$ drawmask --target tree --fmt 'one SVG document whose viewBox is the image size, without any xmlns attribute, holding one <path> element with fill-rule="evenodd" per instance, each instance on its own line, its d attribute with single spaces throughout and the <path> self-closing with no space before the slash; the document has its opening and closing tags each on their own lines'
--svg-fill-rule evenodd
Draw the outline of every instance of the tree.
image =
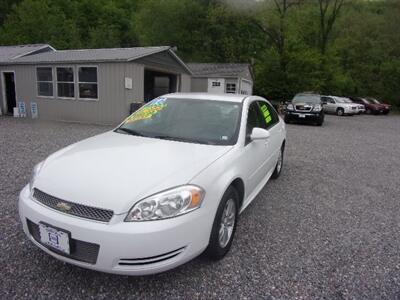
<svg viewBox="0 0 400 300">
<path fill-rule="evenodd" d="M 335 23 L 338 17 L 339 13 L 343 6 L 345 0 L 318 0 L 319 10 L 320 35 L 320 50 L 323 55 L 326 53 L 327 47 L 329 40 L 331 34 Z"/>
<path fill-rule="evenodd" d="M 274 0 L 272 1 L 267 1 L 264 5 L 264 9 L 257 16 L 254 22 L 259 29 L 265 34 L 267 42 L 271 43 L 272 47 L 275 49 L 279 63 L 279 73 L 278 77 L 280 82 L 282 92 L 281 93 L 281 97 L 287 97 L 290 92 L 288 78 L 288 71 L 289 57 L 287 51 L 288 18 L 288 15 L 291 8 L 298 6 L 304 1 L 300 0 Z"/>
<path fill-rule="evenodd" d="M 78 30 L 73 21 L 66 18 L 65 14 L 48 0 L 25 0 L 20 3 L 8 16 L 0 32 L 0 38 L 1 44 L 19 44 L 42 43 L 50 43 L 57 48 L 79 47 L 81 45 Z"/>
</svg>

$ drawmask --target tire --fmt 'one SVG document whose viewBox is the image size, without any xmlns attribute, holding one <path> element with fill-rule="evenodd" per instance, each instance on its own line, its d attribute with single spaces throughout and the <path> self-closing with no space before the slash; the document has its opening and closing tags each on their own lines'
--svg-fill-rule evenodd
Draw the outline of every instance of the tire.
<svg viewBox="0 0 400 300">
<path fill-rule="evenodd" d="M 389 113 L 389 111 L 385 112 L 383 112 L 383 115 L 388 115 Z"/>
<path fill-rule="evenodd" d="M 322 126 L 323 125 L 323 121 L 319 121 L 315 124 L 318 126 Z"/>
<path fill-rule="evenodd" d="M 290 118 L 285 115 L 284 120 L 284 121 L 286 124 L 290 124 L 291 122 Z"/>
<path fill-rule="evenodd" d="M 272 179 L 277 179 L 280 175 L 282 170 L 284 157 L 284 147 L 282 146 L 280 151 L 280 155 L 278 159 L 278 161 L 275 167 L 273 174 L 271 176 Z"/>
<path fill-rule="evenodd" d="M 336 112 L 338 116 L 343 116 L 344 115 L 344 111 L 343 108 L 338 108 Z"/>
<path fill-rule="evenodd" d="M 237 191 L 234 187 L 230 186 L 226 191 L 223 196 L 218 207 L 216 215 L 214 220 L 210 238 L 209 244 L 204 254 L 209 258 L 213 260 L 219 260 L 223 258 L 228 252 L 231 247 L 234 237 L 236 229 L 238 216 L 239 206 L 239 195 Z M 223 239 L 220 233 L 222 229 L 222 226 L 227 230 L 223 233 L 228 235 L 227 239 Z M 232 204 L 234 208 L 233 216 L 231 211 L 230 213 L 231 217 L 226 215 L 227 209 L 229 210 L 228 206 L 232 208 Z M 233 221 L 232 228 L 228 228 L 227 224 L 231 224 Z M 227 219 L 223 220 L 224 216 Z M 224 223 L 225 225 L 221 225 Z"/>
</svg>

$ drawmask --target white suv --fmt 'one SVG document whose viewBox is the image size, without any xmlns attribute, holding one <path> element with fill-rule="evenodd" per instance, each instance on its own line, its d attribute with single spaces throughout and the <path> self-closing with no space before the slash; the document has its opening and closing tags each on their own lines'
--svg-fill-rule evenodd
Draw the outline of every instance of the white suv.
<svg viewBox="0 0 400 300">
<path fill-rule="evenodd" d="M 329 113 L 336 114 L 339 116 L 348 115 L 354 115 L 359 113 L 359 105 L 352 102 L 350 99 L 342 97 L 332 96 L 322 96 L 321 98 L 324 104 L 323 109 L 325 113 Z"/>
</svg>

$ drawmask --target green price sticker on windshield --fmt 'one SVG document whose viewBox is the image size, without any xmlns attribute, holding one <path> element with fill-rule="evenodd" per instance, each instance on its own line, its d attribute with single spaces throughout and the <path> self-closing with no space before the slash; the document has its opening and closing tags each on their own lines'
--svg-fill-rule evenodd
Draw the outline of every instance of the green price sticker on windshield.
<svg viewBox="0 0 400 300">
<path fill-rule="evenodd" d="M 266 123 L 268 124 L 272 121 L 272 117 L 268 108 L 266 105 L 261 105 L 261 110 L 265 119 Z"/>
</svg>

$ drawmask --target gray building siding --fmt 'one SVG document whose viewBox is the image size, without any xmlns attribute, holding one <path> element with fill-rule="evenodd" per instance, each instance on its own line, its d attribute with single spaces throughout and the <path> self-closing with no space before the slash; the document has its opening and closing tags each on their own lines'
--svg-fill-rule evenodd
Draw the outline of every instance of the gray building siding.
<svg viewBox="0 0 400 300">
<path fill-rule="evenodd" d="M 191 92 L 207 92 L 208 88 L 208 78 L 198 78 L 192 77 L 191 82 Z"/>
<path fill-rule="evenodd" d="M 25 101 L 29 115 L 29 110 L 30 102 L 36 102 L 38 106 L 38 111 L 40 119 L 55 120 L 64 120 L 80 122 L 100 123 L 107 124 L 115 124 L 120 122 L 129 114 L 129 104 L 132 102 L 140 102 L 143 97 L 143 66 L 133 63 L 101 63 L 97 64 L 89 64 L 98 67 L 98 100 L 61 99 L 57 97 L 51 98 L 37 97 L 36 66 L 32 65 L 22 65 L 14 66 L 16 79 L 17 91 L 17 101 Z M 131 90 L 125 89 L 125 77 L 130 77 L 133 81 L 133 87 Z M 69 64 L 64 66 L 72 66 L 76 68 L 80 64 Z M 51 66 L 63 66 L 62 64 L 54 64 Z M 77 83 L 75 89 L 77 95 Z"/>
<path fill-rule="evenodd" d="M 180 92 L 187 93 L 187 92 L 191 92 L 191 76 L 187 74 L 181 74 L 181 85 Z"/>
</svg>

